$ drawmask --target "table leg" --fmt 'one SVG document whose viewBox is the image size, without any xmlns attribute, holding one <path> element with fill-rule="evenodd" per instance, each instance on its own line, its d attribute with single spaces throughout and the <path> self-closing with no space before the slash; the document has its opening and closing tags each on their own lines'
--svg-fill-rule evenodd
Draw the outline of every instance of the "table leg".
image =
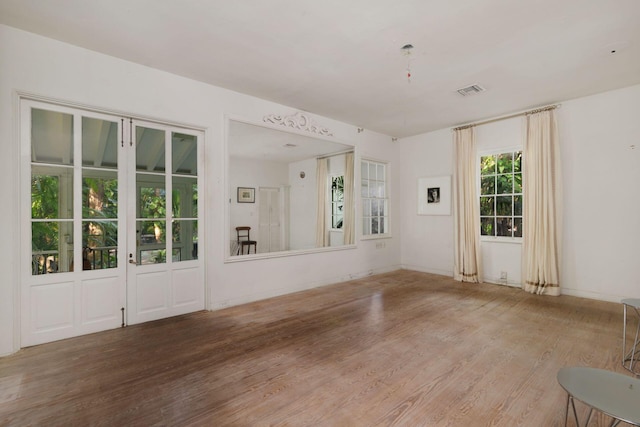
<svg viewBox="0 0 640 427">
<path fill-rule="evenodd" d="M 590 407 L 589 413 L 585 424 L 584 426 L 587 427 L 589 423 L 593 413 L 593 408 Z M 577 420 L 576 421 L 577 423 Z"/>
<path fill-rule="evenodd" d="M 627 313 L 627 305 L 623 303 L 623 334 L 622 351 L 623 355 L 622 360 L 622 364 L 626 369 L 625 362 L 627 357 L 626 350 L 626 339 L 627 341 L 626 335 Z"/>
<path fill-rule="evenodd" d="M 626 351 L 627 334 L 626 329 L 628 310 L 627 304 L 623 304 L 623 340 L 622 347 L 623 357 L 622 364 L 624 368 L 637 375 L 640 375 L 635 370 L 635 364 L 638 360 L 638 354 L 640 351 L 638 347 L 639 343 L 638 341 L 640 336 L 640 312 L 637 307 L 632 307 L 636 313 L 637 321 L 637 325 L 633 343 L 629 352 Z M 628 365 L 625 363 L 628 361 Z"/>
</svg>

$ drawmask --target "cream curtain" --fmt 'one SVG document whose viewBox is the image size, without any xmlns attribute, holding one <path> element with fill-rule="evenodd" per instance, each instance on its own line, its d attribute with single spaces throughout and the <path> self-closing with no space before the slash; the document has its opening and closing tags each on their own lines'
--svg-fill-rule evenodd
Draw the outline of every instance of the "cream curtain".
<svg viewBox="0 0 640 427">
<path fill-rule="evenodd" d="M 355 227 L 354 188 L 354 153 L 350 152 L 345 154 L 345 170 L 344 183 L 343 218 L 344 245 L 350 245 L 355 243 Z"/>
<path fill-rule="evenodd" d="M 482 275 L 480 252 L 479 229 L 479 211 L 476 180 L 477 170 L 475 139 L 473 126 L 468 128 L 454 130 L 454 166 L 453 189 L 454 233 L 454 280 L 466 282 L 482 282 Z"/>
<path fill-rule="evenodd" d="M 317 184 L 317 213 L 316 236 L 316 247 L 324 247 L 329 245 L 328 239 L 327 216 L 327 201 L 328 197 L 327 192 L 328 168 L 328 158 L 319 158 L 317 161 L 317 170 L 316 174 Z"/>
<path fill-rule="evenodd" d="M 560 158 L 556 119 L 554 109 L 533 114 L 527 115 L 527 132 L 523 155 L 523 212 L 524 216 L 523 237 L 523 289 L 532 293 L 560 296 L 559 274 L 561 227 L 561 211 Z"/>
</svg>

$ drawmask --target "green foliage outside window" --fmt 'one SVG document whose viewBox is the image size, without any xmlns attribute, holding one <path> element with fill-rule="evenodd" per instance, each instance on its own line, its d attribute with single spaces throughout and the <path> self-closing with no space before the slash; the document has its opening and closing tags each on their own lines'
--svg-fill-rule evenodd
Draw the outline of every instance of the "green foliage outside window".
<svg viewBox="0 0 640 427">
<path fill-rule="evenodd" d="M 481 175 L 480 180 L 480 207 L 481 235 L 486 236 L 513 237 L 522 237 L 522 151 L 516 151 L 492 155 L 482 156 L 480 162 Z"/>
</svg>

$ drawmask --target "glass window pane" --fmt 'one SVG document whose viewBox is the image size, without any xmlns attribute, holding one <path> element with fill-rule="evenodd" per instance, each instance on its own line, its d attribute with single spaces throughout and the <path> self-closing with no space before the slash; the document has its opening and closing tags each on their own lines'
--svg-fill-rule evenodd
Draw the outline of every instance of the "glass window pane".
<svg viewBox="0 0 640 427">
<path fill-rule="evenodd" d="M 481 175 L 484 175 L 495 174 L 496 168 L 495 156 L 491 155 L 489 156 L 482 156 L 481 159 Z"/>
<path fill-rule="evenodd" d="M 32 275 L 66 272 L 70 270 L 73 253 L 73 225 L 71 221 L 39 221 L 31 223 L 32 243 Z"/>
<path fill-rule="evenodd" d="M 385 216 L 387 211 L 387 200 L 385 199 L 379 201 L 379 215 L 381 216 Z"/>
<path fill-rule="evenodd" d="M 377 174 L 376 172 L 377 168 L 375 163 L 369 163 L 369 179 L 372 180 L 377 180 Z"/>
<path fill-rule="evenodd" d="M 518 216 L 522 215 L 522 196 L 520 195 L 516 195 L 518 196 L 514 196 L 514 202 L 513 206 L 514 212 L 513 214 Z"/>
<path fill-rule="evenodd" d="M 492 197 L 484 197 L 484 196 L 480 198 L 480 215 L 483 216 L 491 216 L 495 215 L 494 211 L 494 207 L 495 197 L 491 196 Z"/>
<path fill-rule="evenodd" d="M 137 230 L 140 237 L 139 241 L 139 245 L 164 245 L 166 242 L 166 234 L 165 221 L 161 220 L 153 221 L 139 221 Z"/>
<path fill-rule="evenodd" d="M 364 218 L 363 221 L 363 235 L 370 235 L 371 233 L 371 219 L 369 218 Z"/>
<path fill-rule="evenodd" d="M 82 231 L 83 233 L 83 259 L 82 266 L 83 270 L 91 270 L 113 268 L 117 268 L 118 230 L 118 223 L 116 219 L 112 221 L 83 221 Z"/>
<path fill-rule="evenodd" d="M 143 265 L 155 264 L 166 263 L 166 249 L 154 249 L 150 250 L 140 250 L 140 264 Z"/>
<path fill-rule="evenodd" d="M 65 167 L 52 167 L 33 165 L 32 168 L 31 191 L 31 202 L 32 218 L 37 219 L 69 219 L 73 217 L 73 169 Z"/>
<path fill-rule="evenodd" d="M 497 173 L 500 174 L 509 173 L 513 173 L 513 153 L 502 153 L 497 156 L 496 163 Z"/>
<path fill-rule="evenodd" d="M 83 169 L 83 197 L 82 202 L 83 218 L 117 218 L 118 214 L 118 184 L 116 171 L 100 171 Z"/>
<path fill-rule="evenodd" d="M 513 215 L 512 208 L 512 196 L 496 196 L 496 216 L 509 216 Z"/>
<path fill-rule="evenodd" d="M 32 109 L 31 120 L 31 136 L 32 162 L 37 163 L 44 163 L 64 165 L 73 165 L 73 116 L 69 114 L 39 109 Z"/>
<path fill-rule="evenodd" d="M 179 251 L 179 260 L 174 257 L 174 261 L 183 261 L 197 259 L 198 255 L 198 224 L 197 220 L 172 220 L 172 235 L 174 251 L 174 256 L 177 248 Z"/>
<path fill-rule="evenodd" d="M 117 168 L 118 122 L 111 122 L 100 119 L 82 117 L 82 162 L 83 166 L 87 166 L 101 168 Z"/>
<path fill-rule="evenodd" d="M 481 218 L 481 235 L 486 236 L 495 236 L 494 220 L 493 216 L 488 218 Z"/>
<path fill-rule="evenodd" d="M 488 175 L 490 176 L 485 176 L 481 178 L 481 195 L 491 195 L 495 194 L 495 179 L 496 179 L 495 175 Z"/>
<path fill-rule="evenodd" d="M 149 184 L 145 183 L 140 187 L 139 202 L 139 218 L 166 218 L 166 190 L 163 184 Z"/>
<path fill-rule="evenodd" d="M 369 199 L 363 199 L 363 216 L 366 217 L 370 216 L 371 214 L 371 200 Z"/>
<path fill-rule="evenodd" d="M 513 174 L 506 174 L 504 175 L 497 175 L 496 179 L 497 183 L 497 189 L 496 194 L 509 194 L 513 193 Z"/>
<path fill-rule="evenodd" d="M 364 197 L 369 197 L 369 185 L 368 181 L 364 181 L 364 179 L 361 184 L 361 196 Z"/>
<path fill-rule="evenodd" d="M 522 217 L 515 217 L 514 220 L 514 224 L 513 228 L 514 233 L 514 237 L 522 237 Z"/>
<path fill-rule="evenodd" d="M 136 168 L 138 171 L 157 172 L 165 172 L 165 132 L 161 130 L 141 127 L 136 127 Z"/>
<path fill-rule="evenodd" d="M 377 200 L 372 200 L 371 203 L 371 208 L 370 215 L 373 216 L 377 216 L 380 214 L 379 211 L 379 201 Z"/>
<path fill-rule="evenodd" d="M 514 172 L 516 173 L 521 172 L 522 152 L 523 151 L 519 151 L 515 153 L 514 154 Z"/>
<path fill-rule="evenodd" d="M 522 174 L 520 173 L 516 173 L 518 174 L 514 174 L 514 187 L 513 192 L 516 193 L 522 193 Z"/>
<path fill-rule="evenodd" d="M 383 181 L 385 180 L 384 165 L 380 164 L 378 164 L 377 167 L 376 179 L 379 181 Z"/>
<path fill-rule="evenodd" d="M 379 234 L 379 219 L 376 217 L 371 219 L 371 234 Z"/>
<path fill-rule="evenodd" d="M 369 197 L 373 198 L 377 198 L 378 196 L 378 186 L 376 182 L 374 181 L 370 181 L 369 190 Z"/>
<path fill-rule="evenodd" d="M 386 217 L 380 219 L 380 234 L 383 234 L 388 232 L 388 218 Z"/>
<path fill-rule="evenodd" d="M 497 231 L 496 236 L 512 237 L 512 218 L 508 217 L 497 217 L 496 220 L 496 227 Z"/>
<path fill-rule="evenodd" d="M 166 221 L 158 220 L 154 221 L 137 221 L 137 230 L 138 236 L 137 243 L 138 253 L 140 253 L 139 263 L 142 264 L 166 263 Z"/>
<path fill-rule="evenodd" d="M 173 192 L 172 197 L 172 217 L 177 218 L 197 218 L 197 205 L 198 201 L 197 186 L 197 178 L 184 177 L 178 176 L 173 176 L 172 179 Z"/>
<path fill-rule="evenodd" d="M 190 217 L 194 218 L 198 218 L 198 190 L 197 179 L 194 179 L 191 186 L 191 208 Z"/>
<path fill-rule="evenodd" d="M 174 174 L 197 175 L 197 148 L 196 137 L 192 135 L 188 135 L 174 132 L 172 135 L 172 170 Z"/>
<path fill-rule="evenodd" d="M 368 163 L 363 161 L 362 163 L 361 161 L 361 178 L 363 181 L 369 179 L 369 174 Z"/>
</svg>

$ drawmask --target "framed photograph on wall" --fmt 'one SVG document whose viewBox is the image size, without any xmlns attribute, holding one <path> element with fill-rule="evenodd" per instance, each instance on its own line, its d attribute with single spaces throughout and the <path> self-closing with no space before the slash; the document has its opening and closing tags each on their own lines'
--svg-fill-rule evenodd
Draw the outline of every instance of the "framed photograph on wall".
<svg viewBox="0 0 640 427">
<path fill-rule="evenodd" d="M 237 202 L 240 203 L 255 203 L 255 188 L 242 187 L 238 187 L 237 190 Z"/>
<path fill-rule="evenodd" d="M 418 215 L 451 215 L 451 177 L 447 175 L 448 176 L 430 177 L 419 178 L 418 183 Z"/>
</svg>

